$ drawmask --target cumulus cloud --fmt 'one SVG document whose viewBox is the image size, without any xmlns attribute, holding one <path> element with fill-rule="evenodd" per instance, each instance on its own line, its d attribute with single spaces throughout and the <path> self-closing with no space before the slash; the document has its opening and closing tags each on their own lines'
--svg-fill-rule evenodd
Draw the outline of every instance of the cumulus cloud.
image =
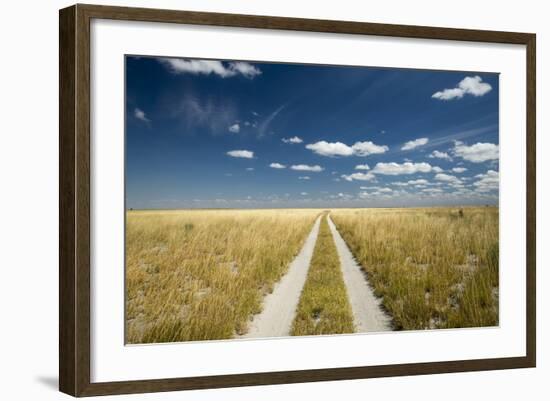
<svg viewBox="0 0 550 401">
<path fill-rule="evenodd" d="M 285 169 L 286 167 L 285 165 L 278 163 L 274 162 L 276 163 L 272 163 L 268 166 L 275 169 Z"/>
<path fill-rule="evenodd" d="M 355 166 L 355 170 L 368 170 L 371 168 L 366 164 L 360 164 Z"/>
<path fill-rule="evenodd" d="M 354 155 L 361 156 L 367 156 L 373 154 L 383 154 L 389 150 L 388 146 L 384 145 L 377 145 L 370 141 L 365 141 L 363 142 L 356 142 L 353 146 L 352 144 L 352 148 Z"/>
<path fill-rule="evenodd" d="M 251 159 L 254 157 L 254 153 L 253 151 L 245 150 L 231 150 L 233 151 L 228 151 L 227 154 L 229 156 L 237 158 L 244 158 Z"/>
<path fill-rule="evenodd" d="M 453 88 L 445 89 L 441 91 L 436 92 L 431 96 L 436 99 L 445 100 L 459 99 L 467 94 L 472 95 L 476 97 L 482 96 L 489 92 L 492 88 L 490 84 L 483 82 L 481 77 L 477 76 L 467 77 L 460 81 L 457 87 Z"/>
<path fill-rule="evenodd" d="M 233 77 L 239 75 L 251 79 L 261 74 L 260 69 L 250 63 L 242 62 L 233 62 L 225 63 L 220 61 L 214 60 L 182 59 L 178 58 L 162 58 L 159 61 L 166 66 L 173 74 L 185 74 L 185 73 L 197 75 L 208 75 L 213 74 L 223 78 Z"/>
<path fill-rule="evenodd" d="M 429 139 L 427 138 L 419 138 L 414 140 L 406 142 L 401 148 L 401 150 L 411 150 L 424 145 L 428 143 Z"/>
<path fill-rule="evenodd" d="M 341 177 L 347 181 L 352 181 L 356 180 L 361 181 L 370 181 L 375 179 L 376 178 L 374 174 L 370 172 L 368 173 L 355 173 L 348 175 L 342 175 Z"/>
<path fill-rule="evenodd" d="M 448 183 L 457 184 L 461 183 L 461 180 L 455 176 L 442 173 L 439 173 L 435 175 L 435 178 L 436 180 Z"/>
<path fill-rule="evenodd" d="M 315 143 L 306 145 L 306 148 L 319 155 L 332 157 L 337 156 L 367 156 L 373 154 L 379 154 L 384 153 L 390 149 L 384 145 L 377 145 L 370 141 L 358 142 L 351 146 L 349 146 L 341 142 L 335 142 L 319 141 Z"/>
<path fill-rule="evenodd" d="M 419 173 L 427 173 L 432 172 L 434 168 L 428 163 L 423 162 L 421 163 L 416 163 L 406 162 L 402 164 L 393 162 L 389 163 L 377 163 L 372 172 L 377 174 L 390 175 L 412 174 Z"/>
<path fill-rule="evenodd" d="M 234 124 L 228 127 L 228 130 L 233 133 L 239 133 L 240 131 L 240 125 L 237 123 Z"/>
<path fill-rule="evenodd" d="M 144 122 L 149 123 L 150 121 L 151 120 L 147 117 L 145 112 L 138 108 L 135 108 L 134 113 L 135 118 Z"/>
<path fill-rule="evenodd" d="M 429 156 L 430 158 L 434 158 L 445 159 L 451 161 L 452 161 L 452 159 L 450 155 L 448 153 L 439 151 L 438 150 L 434 150 Z"/>
<path fill-rule="evenodd" d="M 486 174 L 481 174 L 475 176 L 480 179 L 473 184 L 479 192 L 488 192 L 494 190 L 498 190 L 499 186 L 499 172 L 492 170 L 488 170 Z"/>
<path fill-rule="evenodd" d="M 442 189 L 438 188 L 426 188 L 422 190 L 422 192 L 427 193 L 435 194 L 442 193 L 443 191 Z"/>
<path fill-rule="evenodd" d="M 412 185 L 427 185 L 430 183 L 427 180 L 423 179 L 418 179 L 416 180 L 409 180 L 407 183 L 407 184 Z"/>
<path fill-rule="evenodd" d="M 300 171 L 320 172 L 324 170 L 325 169 L 318 165 L 312 165 L 314 166 L 309 165 L 301 164 L 299 165 L 293 165 L 289 168 L 293 169 L 291 170 Z"/>
<path fill-rule="evenodd" d="M 499 145 L 490 143 L 477 143 L 473 145 L 469 146 L 459 141 L 455 141 L 455 145 L 453 151 L 454 155 L 468 161 L 475 163 L 479 163 L 491 160 L 498 160 L 499 156 Z"/>
<path fill-rule="evenodd" d="M 397 181 L 398 182 L 392 182 L 391 185 L 400 186 L 409 186 L 424 187 L 428 185 L 432 185 L 425 179 L 418 179 L 414 180 L 410 180 L 405 182 L 401 182 Z"/>
<path fill-rule="evenodd" d="M 461 167 L 456 167 L 452 168 L 452 171 L 456 173 L 462 173 L 468 170 L 467 168 Z"/>
<path fill-rule="evenodd" d="M 313 144 L 306 145 L 306 149 L 312 150 L 315 153 L 325 156 L 349 156 L 353 155 L 353 149 L 347 145 L 343 143 L 339 142 L 330 143 L 325 141 L 320 141 Z"/>
<path fill-rule="evenodd" d="M 282 142 L 287 143 L 294 144 L 298 144 L 303 142 L 303 141 L 300 137 L 296 136 L 289 138 L 282 138 Z"/>
</svg>

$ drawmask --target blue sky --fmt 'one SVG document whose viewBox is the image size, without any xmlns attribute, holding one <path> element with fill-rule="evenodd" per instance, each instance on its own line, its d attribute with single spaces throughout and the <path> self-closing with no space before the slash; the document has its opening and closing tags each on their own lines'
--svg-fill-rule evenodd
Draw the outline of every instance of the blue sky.
<svg viewBox="0 0 550 401">
<path fill-rule="evenodd" d="M 126 207 L 135 209 L 297 207 L 396 207 L 441 205 L 498 204 L 499 110 L 498 73 L 440 71 L 166 58 L 126 56 Z"/>
</svg>

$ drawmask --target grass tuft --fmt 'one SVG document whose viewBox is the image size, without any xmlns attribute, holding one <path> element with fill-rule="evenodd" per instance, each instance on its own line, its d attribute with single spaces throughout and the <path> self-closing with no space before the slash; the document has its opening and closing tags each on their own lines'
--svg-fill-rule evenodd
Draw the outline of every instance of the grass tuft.
<svg viewBox="0 0 550 401">
<path fill-rule="evenodd" d="M 350 333 L 354 332 L 353 317 L 341 271 L 337 250 L 325 214 L 322 219 L 319 232 L 307 278 L 300 299 L 292 329 L 291 334 L 296 336 L 303 335 L 335 334 Z"/>
<path fill-rule="evenodd" d="M 251 316 L 261 310 L 263 297 L 286 272 L 289 264 L 301 248 L 319 212 L 315 210 L 225 210 L 131 211 L 127 212 L 126 260 L 126 342 L 131 343 L 150 343 L 200 340 L 227 339 L 246 332 Z"/>
<path fill-rule="evenodd" d="M 384 306 L 392 316 L 397 329 L 425 329 L 493 326 L 498 325 L 498 235 L 499 231 L 498 208 L 493 207 L 459 209 L 443 208 L 334 210 L 331 217 L 356 258 L 365 270 L 377 296 L 382 297 Z"/>
</svg>

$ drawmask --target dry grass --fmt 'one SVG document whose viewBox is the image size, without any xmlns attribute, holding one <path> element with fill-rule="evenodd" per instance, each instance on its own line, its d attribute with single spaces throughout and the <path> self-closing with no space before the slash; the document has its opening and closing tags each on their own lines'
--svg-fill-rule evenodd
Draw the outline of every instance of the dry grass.
<svg viewBox="0 0 550 401">
<path fill-rule="evenodd" d="M 128 343 L 170 342 L 196 340 L 226 339 L 245 332 L 250 316 L 261 311 L 262 298 L 285 273 L 289 263 L 300 250 L 319 211 L 313 210 L 227 210 L 187 211 L 131 211 L 127 213 L 126 259 L 126 339 Z"/>
<path fill-rule="evenodd" d="M 393 317 L 397 329 L 455 328 L 460 327 L 478 327 L 498 325 L 498 292 L 499 234 L 498 207 L 480 207 L 459 209 L 455 208 L 334 210 L 331 215 L 341 234 L 357 259 L 367 273 L 376 294 L 383 298 L 383 304 Z"/>
<path fill-rule="evenodd" d="M 301 295 L 291 333 L 293 335 L 310 335 L 350 333 L 354 332 L 353 317 L 351 307 L 349 303 L 340 265 L 337 250 L 325 216 L 321 222 L 319 234 L 314 251 L 306 282 Z"/>
</svg>

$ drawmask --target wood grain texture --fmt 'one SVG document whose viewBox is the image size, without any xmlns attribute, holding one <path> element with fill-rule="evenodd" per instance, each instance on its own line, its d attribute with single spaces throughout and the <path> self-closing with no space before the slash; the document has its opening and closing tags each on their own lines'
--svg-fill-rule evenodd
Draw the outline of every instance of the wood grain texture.
<svg viewBox="0 0 550 401">
<path fill-rule="evenodd" d="M 536 38 L 534 34 L 354 22 L 164 10 L 88 5 L 77 5 L 61 10 L 59 15 L 60 45 L 59 87 L 60 91 L 59 116 L 60 132 L 59 255 L 60 259 L 59 328 L 59 385 L 61 391 L 74 396 L 83 396 L 228 387 L 397 376 L 534 367 L 536 363 L 536 271 L 535 262 L 536 240 L 536 162 L 535 158 L 536 136 Z M 526 356 L 522 357 L 375 366 L 258 373 L 151 380 L 95 383 L 90 383 L 90 106 L 90 22 L 92 18 L 283 30 L 447 40 L 504 43 L 525 45 L 527 50 L 527 232 L 526 287 L 527 291 Z"/>
<path fill-rule="evenodd" d="M 59 143 L 59 152 L 60 156 L 59 165 L 59 387 L 61 391 L 71 394 L 75 393 L 75 377 L 74 373 L 76 369 L 75 357 L 76 351 L 75 333 L 76 315 L 75 260 L 75 164 L 75 104 L 76 100 L 75 79 L 75 7 L 60 11 L 59 22 L 60 31 L 59 36 L 59 124 L 60 128 Z"/>
</svg>

